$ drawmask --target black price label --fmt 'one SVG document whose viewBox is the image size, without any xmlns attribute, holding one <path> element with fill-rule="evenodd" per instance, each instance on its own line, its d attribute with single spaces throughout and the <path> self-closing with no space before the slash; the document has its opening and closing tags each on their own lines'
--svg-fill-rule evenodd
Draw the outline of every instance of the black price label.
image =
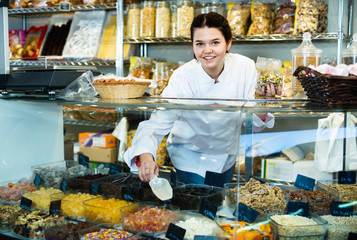
<svg viewBox="0 0 357 240">
<path fill-rule="evenodd" d="M 350 232 L 348 236 L 348 240 L 356 240 L 357 238 L 357 231 L 356 233 Z"/>
<path fill-rule="evenodd" d="M 199 235 L 195 235 L 194 238 L 194 240 L 218 240 L 218 237 L 216 236 L 207 236 Z"/>
<path fill-rule="evenodd" d="M 99 183 L 95 182 L 93 182 L 92 181 L 90 190 L 93 195 L 94 195 L 98 194 L 99 188 Z"/>
<path fill-rule="evenodd" d="M 173 187 L 174 186 L 175 188 L 177 179 L 176 173 L 172 168 L 170 171 L 170 181 Z"/>
<path fill-rule="evenodd" d="M 209 201 L 204 198 L 201 201 L 199 212 L 200 213 L 205 216 L 209 218 L 214 220 L 217 210 L 217 206 L 212 205 Z"/>
<path fill-rule="evenodd" d="M 211 186 L 223 187 L 223 186 L 225 182 L 225 175 L 223 174 L 218 173 L 214 172 L 207 171 L 205 177 L 204 183 Z"/>
<path fill-rule="evenodd" d="M 50 212 L 51 214 L 55 214 L 60 213 L 61 205 L 61 200 L 57 200 L 55 201 L 51 201 L 50 204 Z"/>
<path fill-rule="evenodd" d="M 60 185 L 60 189 L 64 192 L 66 191 L 68 185 L 65 179 L 63 179 Z"/>
<path fill-rule="evenodd" d="M 60 11 L 70 11 L 70 2 L 60 2 L 60 3 L 59 7 Z"/>
<path fill-rule="evenodd" d="M 172 223 L 170 223 L 170 224 L 167 231 L 165 235 L 166 238 L 173 240 L 183 240 L 185 235 L 186 231 L 185 229 L 178 226 Z"/>
<path fill-rule="evenodd" d="M 32 204 L 32 200 L 29 199 L 25 197 L 21 197 L 20 206 L 22 209 L 27 210 L 31 210 Z"/>
<path fill-rule="evenodd" d="M 39 175 L 37 174 L 35 174 L 35 177 L 34 182 L 35 186 L 39 186 L 41 183 L 41 179 Z"/>
<path fill-rule="evenodd" d="M 78 160 L 79 164 L 83 165 L 84 166 L 88 167 L 89 163 L 89 157 L 86 156 L 80 153 L 78 155 Z"/>
<path fill-rule="evenodd" d="M 239 221 L 245 221 L 249 223 L 251 223 L 255 221 L 259 214 L 259 212 L 252 208 L 242 203 L 239 203 L 233 214 L 235 215 L 233 216 L 237 216 Z"/>
<path fill-rule="evenodd" d="M 332 215 L 335 216 L 351 216 L 353 213 L 353 206 L 344 208 L 339 208 L 339 205 L 344 203 L 345 202 L 333 201 L 332 204 Z"/>
<path fill-rule="evenodd" d="M 338 184 L 355 184 L 356 182 L 356 172 L 354 171 L 341 171 L 339 172 L 338 173 Z"/>
<path fill-rule="evenodd" d="M 122 167 L 114 164 L 112 164 L 110 165 L 109 174 L 117 174 L 122 172 Z"/>
<path fill-rule="evenodd" d="M 305 202 L 299 202 L 289 201 L 287 205 L 287 210 L 288 214 L 300 215 L 303 216 L 308 217 L 309 215 L 309 204 Z"/>
<path fill-rule="evenodd" d="M 308 190 L 313 190 L 315 185 L 315 179 L 311 178 L 298 174 L 295 181 L 294 186 L 295 186 L 301 189 Z"/>
</svg>

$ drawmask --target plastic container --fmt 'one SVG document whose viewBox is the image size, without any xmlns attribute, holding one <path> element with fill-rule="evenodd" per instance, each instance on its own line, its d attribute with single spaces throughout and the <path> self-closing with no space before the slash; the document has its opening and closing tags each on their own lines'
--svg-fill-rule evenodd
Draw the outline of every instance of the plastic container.
<svg viewBox="0 0 357 240">
<path fill-rule="evenodd" d="M 134 240 L 144 239 L 139 236 L 140 235 L 135 235 L 132 233 L 122 230 L 120 230 L 116 228 L 103 228 L 103 227 L 98 231 L 97 232 L 94 228 L 90 233 L 87 229 L 83 231 L 83 234 L 80 233 L 80 239 L 94 239 L 92 240 L 106 239 L 127 240 L 131 239 Z"/>
<path fill-rule="evenodd" d="M 180 186 L 173 188 L 173 193 L 172 204 L 173 204 L 179 207 L 183 210 L 199 210 L 201 205 L 202 201 L 206 201 L 213 206 L 218 207 L 222 206 L 223 201 L 225 193 L 223 188 L 211 186 L 200 184 L 188 184 Z"/>
<path fill-rule="evenodd" d="M 260 217 L 264 216 L 268 213 L 273 212 L 282 212 L 286 209 L 287 197 L 279 187 L 272 185 L 265 184 L 267 185 L 256 191 L 254 191 L 250 194 L 239 194 L 240 200 L 239 202 L 244 204 L 258 211 Z M 227 204 L 230 208 L 235 209 L 237 205 L 237 183 L 226 183 L 223 188 L 227 189 L 226 193 L 227 198 Z M 243 185 L 244 186 L 247 184 L 241 183 L 240 188 L 241 190 Z"/>
<path fill-rule="evenodd" d="M 348 236 L 350 232 L 356 232 L 357 228 L 357 215 L 349 216 L 348 217 L 344 216 L 337 216 L 325 215 L 321 217 L 328 222 L 327 229 L 327 235 L 326 240 L 336 240 L 334 239 L 343 240 L 348 240 Z"/>
<path fill-rule="evenodd" d="M 318 215 L 330 214 L 332 209 L 332 202 L 338 199 L 337 194 L 332 194 L 328 192 L 324 189 L 317 185 L 313 191 L 303 190 L 293 186 L 278 186 L 285 192 L 288 197 L 288 201 L 295 202 L 304 202 L 309 204 L 309 211 L 314 213 Z"/>
<path fill-rule="evenodd" d="M 122 221 L 123 229 L 131 232 L 138 233 L 142 233 L 146 235 L 152 236 L 156 236 L 166 232 L 170 222 L 174 222 L 178 218 L 178 214 L 179 208 L 175 206 L 171 205 L 158 205 L 153 203 L 145 202 L 133 204 L 121 209 Z"/>
<path fill-rule="evenodd" d="M 142 38 L 155 37 L 155 33 L 156 15 L 155 2 L 153 1 L 143 1 L 142 6 L 140 18 L 141 23 L 140 30 L 140 37 Z"/>
<path fill-rule="evenodd" d="M 267 215 L 267 216 L 270 221 L 273 230 L 275 235 L 276 235 L 277 239 L 284 240 L 288 239 L 311 240 L 323 240 L 326 234 L 327 228 L 327 222 L 323 219 L 315 214 L 313 214 L 309 217 L 305 217 L 293 215 L 287 215 L 280 213 L 271 213 Z M 274 217 L 277 215 L 284 218 L 284 220 L 279 220 Z"/>
<path fill-rule="evenodd" d="M 317 186 L 319 186 L 319 188 L 323 189 L 333 195 L 337 195 L 338 196 L 338 200 L 342 202 L 349 202 L 356 201 L 357 199 L 357 185 L 340 184 L 339 185 L 337 180 L 327 180 L 323 181 L 317 181 Z M 355 209 L 357 209 L 357 206 L 355 206 Z"/>
<path fill-rule="evenodd" d="M 141 4 L 137 3 L 131 3 L 133 4 L 129 4 L 128 14 L 127 27 L 127 38 L 139 38 L 140 36 L 140 20 Z"/>
<path fill-rule="evenodd" d="M 68 189 L 77 190 L 83 192 L 89 193 L 93 192 L 91 190 L 92 182 L 94 182 L 99 181 L 111 176 L 112 175 L 106 174 L 88 174 L 88 175 L 76 177 L 65 177 L 65 182 L 66 180 Z"/>
<path fill-rule="evenodd" d="M 160 96 L 168 84 L 170 76 L 170 72 L 169 65 L 167 62 L 158 62 L 156 63 L 155 72 L 155 78 L 156 88 L 154 88 L 154 92 L 153 95 L 158 96 Z"/>
<path fill-rule="evenodd" d="M 121 208 L 122 208 L 132 204 L 126 201 L 114 198 L 108 197 L 100 197 L 84 201 L 85 215 L 86 221 L 97 223 L 101 223 L 107 225 L 114 225 L 122 223 L 121 211 L 120 213 Z"/>
<path fill-rule="evenodd" d="M 23 194 L 27 192 L 31 192 L 37 189 L 37 188 L 33 183 L 29 181 L 24 179 L 20 179 L 20 180 L 9 181 L 0 183 L 0 200 L 6 202 L 16 202 L 20 201 Z"/>
<path fill-rule="evenodd" d="M 303 38 L 301 45 L 297 48 L 291 50 L 292 57 L 293 71 L 294 72 L 298 66 L 307 66 L 312 65 L 316 66 L 320 65 L 321 61 L 322 50 L 317 48 L 312 44 L 311 39 L 311 34 L 309 33 L 304 33 Z M 292 85 L 293 87 L 293 91 L 297 92 L 298 93 L 303 93 L 304 91 L 300 83 L 296 77 L 293 77 L 293 81 Z"/>
<path fill-rule="evenodd" d="M 177 4 L 175 3 L 170 3 L 171 16 L 170 25 L 170 37 L 174 38 L 177 37 Z"/>
<path fill-rule="evenodd" d="M 19 214 L 24 211 L 18 204 L 6 204 L 8 205 L 4 205 L 0 206 L 0 231 L 3 230 L 10 230 L 10 223 L 11 217 L 13 218 Z"/>
<path fill-rule="evenodd" d="M 202 0 L 200 1 L 196 1 L 195 12 L 194 10 L 194 15 L 197 16 L 201 14 L 206 14 L 208 9 L 206 8 L 210 5 L 210 1 L 208 0 Z"/>
<path fill-rule="evenodd" d="M 65 195 L 61 190 L 53 188 L 39 188 L 41 189 L 31 192 L 26 193 L 22 196 L 32 200 L 32 208 L 34 209 L 43 211 L 48 212 L 50 209 L 50 205 L 52 201 L 60 200 L 65 197 Z"/>
<path fill-rule="evenodd" d="M 166 38 L 170 37 L 170 19 L 171 21 L 170 14 L 170 3 L 166 1 L 157 1 L 155 7 L 156 5 L 156 17 L 155 36 L 157 38 Z"/>
<path fill-rule="evenodd" d="M 204 8 L 206 9 L 205 11 L 206 13 L 213 12 L 217 13 L 223 16 L 225 16 L 226 15 L 225 6 L 224 2 L 221 0 L 212 0 L 212 1 L 209 5 Z"/>
<path fill-rule="evenodd" d="M 343 50 L 341 54 L 342 56 L 342 63 L 348 65 L 354 64 L 357 63 L 357 33 L 356 33 L 354 34 L 353 35 L 353 39 L 351 44 L 347 49 Z"/>
<path fill-rule="evenodd" d="M 45 229 L 44 234 L 46 240 L 78 240 L 80 235 L 91 232 L 98 231 L 100 230 L 100 226 L 97 225 L 93 223 L 85 222 L 81 222 L 73 220 L 67 220 L 56 226 L 50 227 Z"/>
<path fill-rule="evenodd" d="M 194 17 L 194 2 L 191 0 L 178 0 L 177 3 L 177 36 L 180 37 L 190 37 L 191 35 L 190 31 L 190 27 Z"/>
</svg>

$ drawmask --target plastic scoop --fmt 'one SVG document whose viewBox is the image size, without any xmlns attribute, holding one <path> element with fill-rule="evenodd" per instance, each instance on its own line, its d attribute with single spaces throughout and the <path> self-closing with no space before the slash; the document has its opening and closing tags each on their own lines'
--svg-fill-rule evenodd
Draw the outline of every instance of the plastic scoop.
<svg viewBox="0 0 357 240">
<path fill-rule="evenodd" d="M 150 186 L 154 194 L 162 201 L 164 201 L 172 198 L 173 194 L 173 191 L 171 186 L 167 179 L 162 178 L 158 178 L 155 174 L 154 177 L 149 183 Z"/>
</svg>

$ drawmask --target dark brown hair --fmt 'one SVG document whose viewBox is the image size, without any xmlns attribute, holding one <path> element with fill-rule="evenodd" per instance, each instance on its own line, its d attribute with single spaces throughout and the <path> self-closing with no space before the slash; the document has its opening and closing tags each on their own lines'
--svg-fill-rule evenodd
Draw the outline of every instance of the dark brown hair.
<svg viewBox="0 0 357 240">
<path fill-rule="evenodd" d="M 226 42 L 229 43 L 232 39 L 232 33 L 231 28 L 226 18 L 219 14 L 214 12 L 211 12 L 207 14 L 202 14 L 195 17 L 191 25 L 191 40 L 193 43 L 193 36 L 195 28 L 202 28 L 206 27 L 211 28 L 216 28 L 221 32 L 224 37 Z"/>
</svg>

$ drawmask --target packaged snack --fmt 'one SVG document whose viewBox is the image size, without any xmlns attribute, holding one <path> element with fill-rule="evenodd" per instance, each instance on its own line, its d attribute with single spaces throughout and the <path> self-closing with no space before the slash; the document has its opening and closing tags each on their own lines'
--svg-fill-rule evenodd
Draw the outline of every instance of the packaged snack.
<svg viewBox="0 0 357 240">
<path fill-rule="evenodd" d="M 15 8 L 33 8 L 35 7 L 35 3 L 34 5 L 35 1 L 33 0 L 15 0 L 15 3 L 14 1 Z"/>
<path fill-rule="evenodd" d="M 251 15 L 252 23 L 250 26 L 248 31 L 248 35 L 267 35 L 271 33 L 272 33 L 273 22 L 275 13 L 274 8 L 275 10 L 275 2 L 271 0 L 259 0 L 261 1 L 254 2 L 252 3 L 251 10 Z"/>
<path fill-rule="evenodd" d="M 49 25 L 46 25 L 38 27 L 34 26 L 31 26 L 28 32 L 26 39 L 24 50 L 23 49 L 22 55 L 25 59 L 26 57 L 30 58 L 37 57 L 40 51 L 41 46 L 47 30 L 48 26 Z"/>
<path fill-rule="evenodd" d="M 249 2 L 243 1 L 237 1 L 239 2 L 234 2 L 234 5 L 228 10 L 227 15 L 227 19 L 230 25 L 232 30 L 232 34 L 235 36 L 240 35 L 245 35 L 247 32 L 249 24 L 250 12 L 251 6 Z"/>
<path fill-rule="evenodd" d="M 275 88 L 275 91 L 278 92 L 278 86 L 282 87 L 283 81 L 283 76 L 281 72 L 282 65 L 282 61 L 277 59 L 270 58 L 266 58 L 258 57 L 257 59 L 256 66 L 258 73 L 258 80 L 257 89 L 262 89 L 263 85 L 264 86 L 266 91 L 267 89 L 267 85 L 271 83 L 273 83 Z"/>
<path fill-rule="evenodd" d="M 64 46 L 65 43 L 71 26 L 73 15 L 69 15 L 65 14 L 67 15 L 53 15 L 51 19 L 47 33 L 45 37 L 43 46 L 42 47 L 40 52 L 40 56 L 61 56 Z"/>
<path fill-rule="evenodd" d="M 294 29 L 294 33 L 296 34 L 308 32 L 313 33 L 317 33 L 326 32 L 327 22 L 327 4 L 325 0 L 300 0 L 298 3 L 295 19 Z"/>
<path fill-rule="evenodd" d="M 9 39 L 10 55 L 10 59 L 18 58 L 22 58 L 22 53 L 24 48 L 27 32 L 26 30 L 10 30 L 9 33 Z"/>
<path fill-rule="evenodd" d="M 290 0 L 279 0 L 278 2 L 276 16 L 274 22 L 274 33 L 277 34 L 292 34 L 294 30 L 294 21 L 296 6 L 295 2 L 293 2 Z"/>
</svg>

